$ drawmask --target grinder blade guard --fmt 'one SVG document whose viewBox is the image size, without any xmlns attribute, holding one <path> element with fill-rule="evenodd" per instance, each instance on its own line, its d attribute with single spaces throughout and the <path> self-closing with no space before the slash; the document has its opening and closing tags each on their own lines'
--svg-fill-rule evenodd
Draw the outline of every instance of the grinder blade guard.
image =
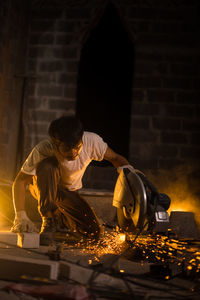
<svg viewBox="0 0 200 300">
<path fill-rule="evenodd" d="M 124 230 L 129 231 L 136 232 L 140 230 L 144 230 L 153 233 L 166 233 L 169 227 L 169 217 L 167 211 L 170 205 L 170 198 L 165 194 L 159 193 L 155 187 L 147 178 L 144 174 L 137 170 L 131 171 L 127 168 L 123 168 L 120 172 L 115 187 L 113 201 L 113 206 L 117 207 L 117 217 L 119 226 Z"/>
</svg>

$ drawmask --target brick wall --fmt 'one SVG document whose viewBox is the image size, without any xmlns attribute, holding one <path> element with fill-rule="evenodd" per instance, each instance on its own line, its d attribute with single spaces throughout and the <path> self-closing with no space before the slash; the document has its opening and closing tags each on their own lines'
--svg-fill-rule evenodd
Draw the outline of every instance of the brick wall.
<svg viewBox="0 0 200 300">
<path fill-rule="evenodd" d="M 12 179 L 17 168 L 18 154 L 19 129 L 20 125 L 21 105 L 22 93 L 23 77 L 25 66 L 26 42 L 27 24 L 26 20 L 27 16 L 25 1 L 4 0 L 0 2 L 0 177 L 7 179 Z"/>
<path fill-rule="evenodd" d="M 156 0 L 116 0 L 112 2 L 118 11 L 122 22 L 129 33 L 134 45 L 135 64 L 132 91 L 131 128 L 130 139 L 130 153 L 129 160 L 134 166 L 144 171 L 163 169 L 169 169 L 184 164 L 194 164 L 199 166 L 199 81 L 200 77 L 199 60 L 200 56 L 199 15 L 199 1 L 169 0 L 162 1 Z M 105 6 L 110 1 L 88 0 L 60 1 L 50 0 L 48 1 L 33 1 L 30 19 L 30 28 L 28 42 L 27 71 L 29 77 L 27 81 L 24 111 L 26 112 L 24 118 L 25 140 L 23 157 L 25 158 L 32 147 L 46 136 L 47 129 L 50 121 L 63 114 L 75 114 L 76 106 L 76 93 L 79 61 L 83 43 L 101 16 Z M 93 176 L 94 169 L 90 168 L 86 173 L 85 182 L 92 187 L 112 187 L 113 168 L 102 169 Z M 105 173 L 110 174 L 104 181 Z"/>
<path fill-rule="evenodd" d="M 199 46 L 200 38 L 199 21 L 198 17 L 199 13 L 199 6 L 196 1 L 162 1 L 162 4 L 157 1 L 136 1 L 134 6 L 129 11 L 129 19 L 136 36 L 136 61 L 135 76 L 133 86 L 132 124 L 131 131 L 131 148 L 132 150 L 131 161 L 136 162 L 138 167 L 159 169 L 162 168 L 169 169 L 182 164 L 194 162 L 199 163 L 199 102 L 200 92 L 198 83 L 200 78 L 199 61 Z"/>
<path fill-rule="evenodd" d="M 130 146 L 130 162 L 138 168 L 144 171 L 148 170 L 167 169 L 183 164 L 199 163 L 199 79 L 200 75 L 199 64 L 199 6 L 198 1 L 169 0 L 165 1 L 150 0 L 146 1 L 120 1 L 112 1 L 118 11 L 123 24 L 127 29 L 134 44 L 135 56 L 135 65 L 133 83 Z M 46 136 L 49 121 L 63 114 L 74 114 L 76 105 L 76 91 L 78 66 L 83 40 L 88 36 L 90 31 L 101 15 L 106 4 L 99 1 L 80 1 L 68 2 L 56 1 L 51 1 L 51 5 L 36 8 L 32 11 L 31 26 L 29 42 L 28 70 L 35 73 L 38 77 L 31 85 L 28 99 L 26 103 L 27 107 L 25 155 L 34 144 Z M 102 185 L 105 172 L 99 170 L 99 176 L 93 185 L 91 178 L 94 171 L 86 172 L 86 177 L 92 186 Z M 108 168 L 106 172 L 110 172 L 112 177 L 114 172 Z"/>
<path fill-rule="evenodd" d="M 40 140 L 46 136 L 48 127 L 50 121 L 61 115 L 66 114 L 70 115 L 75 113 L 76 99 L 76 95 L 77 73 L 81 47 L 80 40 L 82 28 L 86 27 L 91 13 L 85 7 L 75 8 L 70 6 L 64 10 L 62 5 L 55 6 L 50 4 L 39 9 L 33 7 L 32 13 L 30 33 L 29 38 L 28 67 L 28 71 L 34 73 L 36 77 L 29 85 L 29 91 L 26 106 L 27 115 L 25 116 L 26 132 L 26 143 L 25 154 Z"/>
</svg>

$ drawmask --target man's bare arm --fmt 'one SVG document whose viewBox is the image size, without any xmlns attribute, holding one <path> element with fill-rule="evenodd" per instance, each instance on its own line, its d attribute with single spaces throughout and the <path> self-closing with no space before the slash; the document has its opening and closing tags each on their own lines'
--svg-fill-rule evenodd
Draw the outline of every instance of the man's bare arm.
<svg viewBox="0 0 200 300">
<path fill-rule="evenodd" d="M 15 212 L 25 210 L 25 202 L 26 186 L 32 182 L 32 177 L 34 176 L 26 174 L 20 171 L 16 177 L 13 184 L 12 189 L 13 198 L 13 202 L 15 210 Z"/>
<path fill-rule="evenodd" d="M 38 232 L 38 230 L 34 224 L 29 218 L 26 213 L 25 208 L 25 204 L 26 186 L 30 183 L 32 182 L 32 175 L 28 175 L 20 171 L 15 180 L 13 184 L 13 190 L 12 188 L 13 194 L 13 200 L 15 211 L 15 217 L 12 228 L 11 229 L 12 232 Z"/>
<path fill-rule="evenodd" d="M 109 147 L 107 147 L 107 149 L 104 155 L 104 159 L 107 160 L 112 163 L 114 167 L 118 168 L 118 167 L 126 165 L 130 165 L 130 164 L 126 158 L 119 154 L 118 154 L 115 152 Z"/>
</svg>

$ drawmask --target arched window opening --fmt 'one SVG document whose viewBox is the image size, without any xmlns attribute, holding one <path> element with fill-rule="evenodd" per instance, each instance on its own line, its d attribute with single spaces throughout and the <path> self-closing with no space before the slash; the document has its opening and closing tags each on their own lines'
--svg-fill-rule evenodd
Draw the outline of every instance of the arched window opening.
<svg viewBox="0 0 200 300">
<path fill-rule="evenodd" d="M 90 34 L 82 49 L 80 60 L 77 93 L 77 115 L 82 121 L 86 130 L 95 132 L 101 136 L 113 150 L 127 157 L 129 156 L 129 137 L 130 127 L 131 105 L 131 97 L 133 69 L 134 53 L 133 44 L 119 17 L 113 4 L 108 4 L 102 17 L 99 22 Z"/>
</svg>

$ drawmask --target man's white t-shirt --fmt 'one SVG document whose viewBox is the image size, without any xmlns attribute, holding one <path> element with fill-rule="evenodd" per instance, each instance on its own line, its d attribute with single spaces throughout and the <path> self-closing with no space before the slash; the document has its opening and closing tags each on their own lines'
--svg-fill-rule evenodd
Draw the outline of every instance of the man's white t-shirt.
<svg viewBox="0 0 200 300">
<path fill-rule="evenodd" d="M 39 144 L 35 146 L 30 154 L 24 163 L 21 169 L 22 172 L 27 174 L 34 175 L 36 174 L 36 168 L 38 163 L 44 159 L 48 157 L 55 156 L 58 160 L 60 168 L 61 174 L 61 185 L 72 191 L 82 188 L 82 178 L 87 167 L 92 160 L 96 160 L 99 161 L 103 160 L 107 147 L 107 145 L 100 136 L 94 133 L 90 132 L 84 132 L 82 140 L 83 140 L 83 146 L 77 160 L 69 161 L 61 157 L 57 151 L 54 148 L 50 140 L 51 139 L 42 140 Z"/>
</svg>

